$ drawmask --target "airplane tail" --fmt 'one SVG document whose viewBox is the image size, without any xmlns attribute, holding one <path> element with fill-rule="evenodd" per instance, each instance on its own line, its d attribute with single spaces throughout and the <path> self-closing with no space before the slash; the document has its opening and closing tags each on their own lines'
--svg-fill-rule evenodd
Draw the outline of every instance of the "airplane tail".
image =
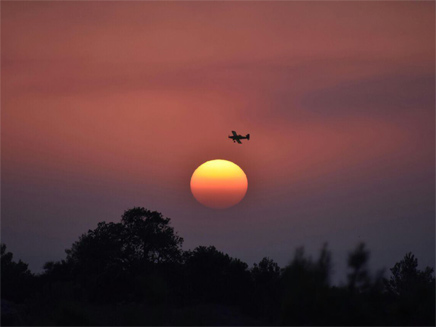
<svg viewBox="0 0 436 327">
<path fill-rule="evenodd" d="M 246 137 L 248 141 L 250 138 L 250 134 L 247 134 Z"/>
</svg>

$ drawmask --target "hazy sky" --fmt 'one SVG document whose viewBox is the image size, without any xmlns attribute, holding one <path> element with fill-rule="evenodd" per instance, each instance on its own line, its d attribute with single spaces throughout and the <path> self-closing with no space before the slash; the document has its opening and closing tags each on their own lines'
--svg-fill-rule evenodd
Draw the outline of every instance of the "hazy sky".
<svg viewBox="0 0 436 327">
<path fill-rule="evenodd" d="M 411 250 L 418 258 L 421 266 L 435 264 L 435 2 L 79 2 L 1 2 L 1 235 L 9 250 L 39 272 L 46 261 L 65 258 L 64 250 L 100 221 L 119 221 L 123 211 L 139 205 L 172 218 L 172 226 L 185 240 L 184 249 L 209 244 L 252 265 L 267 255 L 283 266 L 290 261 L 297 246 L 305 246 L 308 253 L 316 256 L 324 241 L 329 243 L 338 277 L 344 274 L 346 253 L 360 241 L 365 241 L 372 253 L 371 264 L 374 268 L 389 268 Z M 193 197 L 188 186 L 192 173 L 199 165 L 214 158 L 233 161 L 245 171 L 249 184 L 247 195 L 239 205 L 223 211 L 203 207 Z M 240 146 L 227 138 L 232 129 L 252 138 Z"/>
</svg>

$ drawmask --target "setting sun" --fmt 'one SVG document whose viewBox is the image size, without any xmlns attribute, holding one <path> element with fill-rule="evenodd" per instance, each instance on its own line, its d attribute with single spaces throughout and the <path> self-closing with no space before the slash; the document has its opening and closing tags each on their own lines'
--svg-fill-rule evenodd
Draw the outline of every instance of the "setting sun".
<svg viewBox="0 0 436 327">
<path fill-rule="evenodd" d="M 192 175 L 190 185 L 192 194 L 198 202 L 208 207 L 216 209 L 224 209 L 235 205 L 243 199 L 247 191 L 248 183 L 247 178 L 243 170 L 237 165 L 230 161 L 218 159 L 204 162 L 197 168 Z"/>
</svg>

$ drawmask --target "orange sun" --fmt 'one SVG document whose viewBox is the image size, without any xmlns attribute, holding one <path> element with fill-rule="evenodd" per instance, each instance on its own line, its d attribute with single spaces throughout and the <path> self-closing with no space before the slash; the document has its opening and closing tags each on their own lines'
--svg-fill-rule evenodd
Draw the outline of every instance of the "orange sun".
<svg viewBox="0 0 436 327">
<path fill-rule="evenodd" d="M 235 205 L 243 199 L 247 191 L 248 183 L 247 178 L 243 170 L 237 165 L 230 161 L 218 159 L 204 162 L 197 168 L 192 175 L 190 185 L 192 194 L 198 202 L 208 207 L 216 209 L 224 209 Z"/>
</svg>

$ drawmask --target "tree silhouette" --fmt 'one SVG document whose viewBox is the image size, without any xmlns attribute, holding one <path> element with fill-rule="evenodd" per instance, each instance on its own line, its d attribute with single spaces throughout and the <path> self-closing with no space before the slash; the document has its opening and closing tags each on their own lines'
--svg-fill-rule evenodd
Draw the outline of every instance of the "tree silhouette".
<svg viewBox="0 0 436 327">
<path fill-rule="evenodd" d="M 215 303 L 241 303 L 242 299 L 246 299 L 250 286 L 250 276 L 247 264 L 239 260 L 231 257 L 219 251 L 213 246 L 206 247 L 200 246 L 191 251 L 185 252 L 185 265 L 187 273 L 188 288 L 192 293 L 193 298 L 199 301 L 209 301 Z"/>
<path fill-rule="evenodd" d="M 95 230 L 89 230 L 88 233 L 81 236 L 78 242 L 74 243 L 71 249 L 66 251 L 68 255 L 67 260 L 74 263 L 75 265 L 80 264 L 93 267 L 122 266 L 124 270 L 131 265 L 140 264 L 147 264 L 180 261 L 182 252 L 181 247 L 184 240 L 175 233 L 173 228 L 169 226 L 170 218 L 164 218 L 161 213 L 154 211 L 150 211 L 141 207 L 136 207 L 126 211 L 123 215 L 120 223 L 110 223 L 100 222 Z"/>
<path fill-rule="evenodd" d="M 56 262 L 50 261 L 45 263 L 43 267 L 44 271 L 43 277 L 48 280 L 52 282 L 55 281 L 66 281 L 71 279 L 71 268 L 69 264 L 64 260 L 63 260 Z"/>
<path fill-rule="evenodd" d="M 100 222 L 96 228 L 83 235 L 72 245 L 71 249 L 66 250 L 67 256 L 66 263 L 71 267 L 74 277 L 93 294 L 92 298 L 96 298 L 107 300 L 115 300 L 129 297 L 139 299 L 143 298 L 146 286 L 155 287 L 161 278 L 155 277 L 156 282 L 151 284 L 143 278 L 158 275 L 156 265 L 181 262 L 182 254 L 181 246 L 184 240 L 174 232 L 173 228 L 169 226 L 170 218 L 164 218 L 161 213 L 137 207 L 124 212 L 120 223 L 112 223 Z"/>
<path fill-rule="evenodd" d="M 370 257 L 370 252 L 366 248 L 365 244 L 362 242 L 357 245 L 355 249 L 349 253 L 347 262 L 348 268 L 352 271 L 347 275 L 348 279 L 347 292 L 343 301 L 343 307 L 346 312 L 344 316 L 344 323 L 349 324 L 354 324 L 358 323 L 365 324 L 384 324 L 385 320 L 385 313 L 382 296 L 383 278 L 382 280 L 383 272 L 381 271 L 377 272 L 375 276 L 371 276 L 368 266 L 368 262 Z"/>
<path fill-rule="evenodd" d="M 258 264 L 254 263 L 252 270 L 251 268 L 251 273 L 255 283 L 262 284 L 267 283 L 280 277 L 280 268 L 277 263 L 265 256 Z"/>
<path fill-rule="evenodd" d="M 424 271 L 417 270 L 418 261 L 413 254 L 408 252 L 401 261 L 395 264 L 390 270 L 392 274 L 389 280 L 385 279 L 385 283 L 386 289 L 393 302 L 391 309 L 394 314 L 398 319 L 393 322 L 398 324 L 429 325 L 434 325 L 435 321 L 435 279 L 433 273 L 433 268 L 426 267 Z"/>
<path fill-rule="evenodd" d="M 310 258 L 304 256 L 304 248 L 298 248 L 291 263 L 284 269 L 282 280 L 284 292 L 282 306 L 282 324 L 287 325 L 310 325 L 325 324 L 325 320 L 329 313 L 330 309 L 330 304 L 328 299 L 329 289 L 329 276 L 331 261 L 331 255 L 324 244 L 319 257 L 315 262 Z"/>
<path fill-rule="evenodd" d="M 338 286 L 330 286 L 331 254 L 326 245 L 323 246 L 316 261 L 305 255 L 303 248 L 298 248 L 290 264 L 282 269 L 272 260 L 266 257 L 249 269 L 246 263 L 217 250 L 214 246 L 200 246 L 185 252 L 181 248 L 183 241 L 171 227 L 169 218 L 164 218 L 161 213 L 137 207 L 124 212 L 120 222 L 99 222 L 96 228 L 82 235 L 67 251 L 66 259 L 56 262 L 47 262 L 41 275 L 33 275 L 23 261 L 14 262 L 12 253 L 6 251 L 6 246 L 1 243 L 2 324 L 35 325 L 212 325 L 220 324 L 241 325 L 410 325 L 435 325 L 435 280 L 432 268 L 418 269 L 418 259 L 410 252 L 390 270 L 392 274 L 389 279 L 383 279 L 381 272 L 372 276 L 368 268 L 370 253 L 362 242 L 349 253 L 347 260 L 349 272 L 346 283 Z"/>
<path fill-rule="evenodd" d="M 34 276 L 28 268 L 28 265 L 20 260 L 18 262 L 14 262 L 12 253 L 6 251 L 6 245 L 3 243 L 0 244 L 1 262 L 1 294 L 2 298 L 17 302 L 21 302 L 31 293 Z"/>
<path fill-rule="evenodd" d="M 351 269 L 351 273 L 348 274 L 348 286 L 352 292 L 357 290 L 358 292 L 366 290 L 370 284 L 370 278 L 367 266 L 368 261 L 369 257 L 369 251 L 365 247 L 365 243 L 359 243 L 354 251 L 349 254 L 347 263 L 349 268 Z"/>
<path fill-rule="evenodd" d="M 136 259 L 146 261 L 151 263 L 174 262 L 179 262 L 181 259 L 183 239 L 176 234 L 173 228 L 169 226 L 170 218 L 164 218 L 161 213 L 154 211 L 150 211 L 141 207 L 136 207 L 125 212 L 122 217 L 122 224 L 126 233 L 126 244 Z"/>
<path fill-rule="evenodd" d="M 407 296 L 414 293 L 420 289 L 425 289 L 431 286 L 435 279 L 433 275 L 433 268 L 427 266 L 424 271 L 417 270 L 418 261 L 413 254 L 409 251 L 401 261 L 395 264 L 393 268 L 390 269 L 392 275 L 389 280 L 385 281 L 386 289 L 391 293 L 398 296 Z"/>
<path fill-rule="evenodd" d="M 252 302 L 254 307 L 252 311 L 256 316 L 258 318 L 267 323 L 278 323 L 277 319 L 280 311 L 280 280 L 281 270 L 277 263 L 265 256 L 258 264 L 254 264 L 252 269 L 250 270 L 253 282 L 253 295 Z"/>
</svg>

